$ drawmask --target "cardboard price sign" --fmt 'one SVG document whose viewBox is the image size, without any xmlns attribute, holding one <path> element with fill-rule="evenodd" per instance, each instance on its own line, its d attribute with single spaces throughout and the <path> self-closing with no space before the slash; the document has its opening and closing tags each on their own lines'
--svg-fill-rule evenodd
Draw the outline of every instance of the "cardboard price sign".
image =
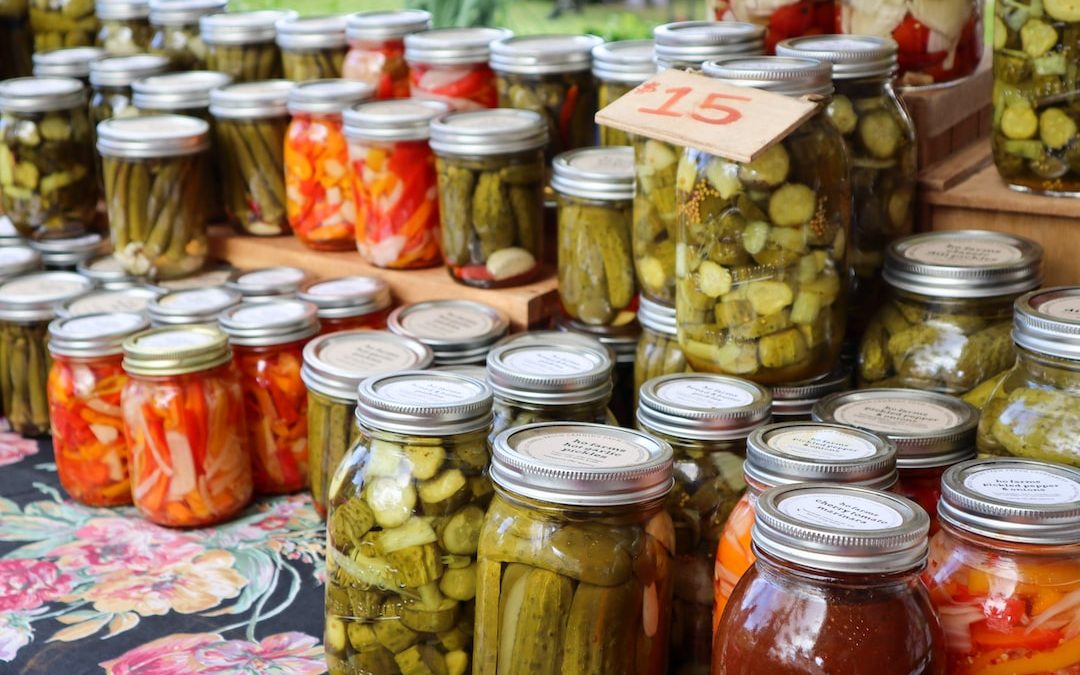
<svg viewBox="0 0 1080 675">
<path fill-rule="evenodd" d="M 816 112 L 818 106 L 811 101 L 747 87 L 734 86 L 703 75 L 669 69 L 643 83 L 598 112 L 594 118 L 598 124 L 700 150 L 738 162 L 749 162 L 766 149 L 783 138 Z"/>
</svg>

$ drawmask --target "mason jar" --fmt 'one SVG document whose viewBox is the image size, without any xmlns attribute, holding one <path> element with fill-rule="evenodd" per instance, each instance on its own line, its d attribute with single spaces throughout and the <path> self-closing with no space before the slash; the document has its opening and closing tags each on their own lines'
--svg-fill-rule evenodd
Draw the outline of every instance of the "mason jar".
<svg viewBox="0 0 1080 675">
<path fill-rule="evenodd" d="M 778 384 L 770 387 L 773 399 L 772 413 L 774 421 L 779 422 L 810 421 L 812 416 L 812 410 L 817 401 L 832 393 L 847 391 L 852 388 L 851 369 L 843 366 L 831 373 L 811 379 L 784 384 Z"/>
<path fill-rule="evenodd" d="M 27 246 L 29 240 L 21 236 L 8 216 L 0 213 L 0 248 L 11 246 Z"/>
<path fill-rule="evenodd" d="M 33 52 L 47 52 L 65 47 L 88 46 L 93 45 L 98 28 L 98 22 L 94 12 L 94 0 L 34 0 L 29 3 L 29 17 L 34 41 Z"/>
<path fill-rule="evenodd" d="M 162 56 L 147 54 L 139 54 L 131 56 L 105 57 L 89 62 L 89 80 L 92 90 L 90 102 L 90 120 L 94 130 L 99 123 L 114 117 L 130 117 L 138 114 L 132 101 L 132 83 L 138 79 L 167 72 L 170 65 L 169 60 Z"/>
<path fill-rule="evenodd" d="M 98 47 L 85 46 L 54 50 L 49 52 L 35 53 L 32 58 L 33 62 L 33 77 L 66 77 L 80 80 L 84 86 L 89 86 L 90 64 L 106 57 L 105 50 Z"/>
<path fill-rule="evenodd" d="M 225 284 L 225 288 L 239 292 L 246 301 L 253 302 L 295 297 L 301 288 L 310 278 L 305 271 L 299 268 L 287 266 L 276 266 L 244 271 L 237 270 Z"/>
<path fill-rule="evenodd" d="M 820 96 L 817 112 L 752 162 L 739 163 L 688 148 L 679 164 L 677 200 L 687 206 L 679 211 L 676 255 L 677 319 L 680 344 L 693 370 L 733 374 L 767 384 L 785 383 L 823 375 L 837 369 L 846 321 L 847 242 L 849 238 L 851 194 L 847 156 L 841 134 L 825 115 L 832 90 L 830 65 L 813 59 L 782 57 L 736 57 L 704 64 L 705 73 L 727 84 L 760 88 L 793 97 Z"/>
<path fill-rule="evenodd" d="M 91 314 L 130 314 L 148 315 L 147 306 L 163 294 L 162 290 L 147 286 L 132 285 L 120 288 L 100 288 L 58 305 L 56 311 L 58 318 L 66 318 Z"/>
<path fill-rule="evenodd" d="M 674 590 L 668 671 L 675 675 L 707 673 L 711 664 L 713 593 L 713 573 L 722 526 L 744 491 L 743 467 L 747 436 L 770 420 L 771 397 L 764 387 L 738 378 L 709 374 L 672 374 L 649 380 L 641 387 L 636 427 L 670 444 L 674 451 L 673 470 L 675 483 L 665 505 L 674 525 Z"/>
<path fill-rule="evenodd" d="M 153 326 L 158 327 L 167 326 L 216 325 L 220 313 L 240 303 L 244 299 L 239 292 L 219 287 L 210 287 L 171 291 L 164 294 L 148 303 L 147 312 Z"/>
<path fill-rule="evenodd" d="M 640 387 L 647 381 L 660 376 L 678 373 L 689 372 L 685 356 L 678 343 L 677 336 L 675 311 L 674 307 L 656 302 L 643 295 L 639 301 L 637 318 L 642 330 L 635 354 L 634 371 L 634 409 L 638 404 Z"/>
<path fill-rule="evenodd" d="M 95 13 L 100 25 L 94 43 L 105 50 L 110 56 L 124 56 L 147 52 L 153 32 L 148 19 L 150 11 L 148 0 L 95 0 Z"/>
<path fill-rule="evenodd" d="M 486 437 L 491 424 L 491 391 L 483 382 L 450 373 L 414 370 L 369 378 L 360 384 L 356 409 L 357 439 L 331 481 L 327 535 L 327 572 L 325 648 L 331 675 L 402 672 L 414 665 L 431 673 L 469 673 L 477 581 L 477 550 L 483 518 L 493 491 L 487 473 L 489 458 Z"/>
<path fill-rule="evenodd" d="M 33 247 L 14 245 L 0 247 L 0 283 L 20 275 L 39 270 L 42 266 L 41 255 Z"/>
<path fill-rule="evenodd" d="M 321 334 L 362 328 L 382 329 L 387 327 L 387 320 L 393 301 L 388 284 L 379 277 L 359 275 L 322 280 L 310 280 L 302 286 L 296 297 L 316 305 Z"/>
<path fill-rule="evenodd" d="M 456 27 L 422 31 L 405 36 L 405 57 L 410 69 L 410 93 L 412 97 L 445 101 L 453 110 L 474 110 L 497 107 L 499 103 L 495 74 L 489 65 L 490 45 L 495 41 L 510 37 L 514 34 L 507 29 L 483 27 Z"/>
<path fill-rule="evenodd" d="M 25 0 L 1 0 L 0 5 L 0 80 L 31 75 L 32 66 L 33 38 L 29 18 L 29 2 Z"/>
<path fill-rule="evenodd" d="M 307 81 L 342 77 L 342 67 L 347 49 L 346 34 L 347 15 L 325 15 L 321 16 L 292 16 L 278 20 L 275 25 L 277 45 L 281 51 L 284 78 L 295 81 Z"/>
<path fill-rule="evenodd" d="M 493 345 L 507 335 L 510 323 L 501 312 L 483 303 L 467 300 L 435 300 L 400 306 L 389 314 L 387 326 L 391 332 L 418 340 L 433 350 L 434 366 L 467 365 L 475 364 L 483 366 Z M 487 380 L 485 373 L 481 379 Z"/>
<path fill-rule="evenodd" d="M 410 97 L 410 75 L 409 66 L 405 59 L 405 38 L 408 34 L 429 30 L 431 26 L 431 13 L 423 10 L 413 9 L 360 11 L 347 16 L 346 36 L 349 47 L 342 69 L 342 76 L 347 79 L 358 80 L 371 85 L 375 90 L 375 97 L 380 100 Z"/>
<path fill-rule="evenodd" d="M 207 48 L 200 34 L 200 17 L 225 12 L 227 0 L 149 0 L 149 21 L 153 30 L 148 51 L 168 58 L 173 69 L 178 71 L 207 69 Z"/>
<path fill-rule="evenodd" d="M 296 12 L 289 10 L 265 10 L 244 12 L 225 12 L 199 17 L 199 34 L 206 47 L 206 67 L 211 70 L 223 72 L 231 76 L 234 82 L 259 81 L 283 77 L 282 55 L 275 41 L 276 32 L 275 25 L 280 20 L 297 16 Z"/>
<path fill-rule="evenodd" d="M 479 535 L 473 674 L 480 675 L 513 675 L 532 672 L 572 673 L 589 672 L 660 675 L 666 672 L 672 591 L 677 580 L 672 570 L 675 539 L 671 521 L 662 505 L 671 485 L 671 449 L 665 442 L 631 430 L 587 424 L 553 423 L 532 425 L 500 433 L 492 448 L 491 477 L 496 490 Z"/>
<path fill-rule="evenodd" d="M 200 270 L 180 278 L 172 279 L 155 280 L 154 285 L 168 291 L 208 288 L 223 286 L 235 270 L 228 262 L 216 259 L 209 259 Z"/>
<path fill-rule="evenodd" d="M 595 46 L 592 51 L 592 74 L 597 83 L 597 111 L 605 108 L 637 86 L 655 75 L 654 44 L 652 40 L 624 40 L 613 42 L 609 42 Z M 629 132 L 601 125 L 598 131 L 600 145 L 609 146 L 626 146 L 632 143 Z"/>
<path fill-rule="evenodd" d="M 40 254 L 42 264 L 45 269 L 63 271 L 76 271 L 78 265 L 102 253 L 104 247 L 104 241 L 101 235 L 96 233 L 88 233 L 74 236 L 32 240 L 29 245 Z"/>
<path fill-rule="evenodd" d="M 508 109 L 454 112 L 434 120 L 431 125 L 430 145 L 436 156 L 443 256 L 452 278 L 466 285 L 487 288 L 519 285 L 533 280 L 540 270 L 543 238 L 543 190 L 546 182 L 544 156 L 548 135 L 543 118 L 536 112 Z"/>
<path fill-rule="evenodd" d="M 76 272 L 90 279 L 100 288 L 113 290 L 134 286 L 140 284 L 140 278 L 126 272 L 117 260 L 109 253 L 99 253 L 77 263 Z"/>
<path fill-rule="evenodd" d="M 613 389 L 608 408 L 619 425 L 632 427 L 636 413 L 636 404 L 635 393 L 632 389 L 634 374 L 634 366 L 638 345 L 642 332 L 640 324 L 632 318 L 620 325 L 606 326 L 593 325 L 569 318 L 564 315 L 555 320 L 555 328 L 565 334 L 580 336 L 584 340 L 595 340 L 608 350 L 614 364 L 613 375 Z"/>
<path fill-rule="evenodd" d="M 862 386 L 900 386 L 960 395 L 1013 365 L 1015 356 L 1010 337 L 1013 302 L 1018 296 L 1039 286 L 1041 279 L 1042 248 L 1035 242 L 1013 235 L 977 230 L 960 230 L 919 233 L 895 242 L 888 247 L 883 275 L 888 292 L 868 324 L 860 348 L 858 377 Z"/>
<path fill-rule="evenodd" d="M 839 32 L 836 27 L 839 22 L 839 0 L 776 0 L 766 3 L 749 2 L 745 0 L 709 0 L 710 14 L 718 21 L 735 21 L 748 22 L 761 26 L 765 31 L 765 54 L 778 54 L 777 44 L 785 39 L 834 33 Z"/>
</svg>

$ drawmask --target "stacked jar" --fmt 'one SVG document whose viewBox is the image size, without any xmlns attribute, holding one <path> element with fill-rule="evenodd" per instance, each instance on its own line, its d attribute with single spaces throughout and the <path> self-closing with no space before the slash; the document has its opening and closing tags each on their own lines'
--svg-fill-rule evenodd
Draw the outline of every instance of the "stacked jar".
<svg viewBox="0 0 1080 675">
<path fill-rule="evenodd" d="M 87 47 L 75 47 L 40 53 L 34 53 L 33 58 L 33 70 L 32 74 L 36 77 L 67 77 L 80 80 L 85 85 L 89 85 L 90 64 L 106 57 L 105 50 L 98 47 Z"/>
<path fill-rule="evenodd" d="M 406 305 L 395 309 L 388 318 L 388 327 L 391 332 L 418 340 L 433 350 L 434 366 L 484 365 L 492 346 L 506 335 L 509 329 L 509 322 L 499 311 L 482 303 L 466 300 L 436 300 Z"/>
<path fill-rule="evenodd" d="M 852 388 L 851 368 L 844 366 L 828 374 L 807 380 L 770 386 L 773 399 L 772 415 L 775 422 L 810 421 L 813 407 L 819 400 L 830 394 L 847 391 Z"/>
<path fill-rule="evenodd" d="M 174 291 L 164 294 L 148 303 L 147 310 L 152 325 L 156 327 L 171 326 L 216 325 L 220 313 L 240 303 L 242 299 L 240 292 L 218 287 L 208 287 Z"/>
<path fill-rule="evenodd" d="M 65 318 L 95 314 L 112 314 L 116 313 L 148 315 L 147 308 L 150 303 L 162 294 L 162 290 L 147 286 L 132 286 L 120 288 L 95 290 L 58 306 L 56 311 L 59 318 Z"/>
<path fill-rule="evenodd" d="M 149 53 L 161 55 L 169 59 L 172 69 L 179 71 L 207 69 L 207 48 L 200 35 L 199 21 L 201 17 L 225 12 L 227 0 L 149 0 L 149 21 L 154 30 L 149 45 Z"/>
<path fill-rule="evenodd" d="M 636 393 L 633 389 L 634 367 L 638 345 L 642 332 L 641 325 L 635 320 L 631 319 L 621 325 L 607 326 L 596 326 L 562 316 L 556 320 L 555 326 L 558 330 L 570 335 L 577 335 L 587 340 L 594 340 L 606 348 L 614 363 L 613 378 L 613 392 L 609 405 L 609 409 L 620 426 L 632 427 L 636 412 Z"/>
<path fill-rule="evenodd" d="M 33 44 L 33 38 L 29 20 L 29 3 L 24 0 L 3 0 L 0 4 L 0 80 L 31 75 Z"/>
<path fill-rule="evenodd" d="M 157 74 L 165 73 L 169 69 L 170 61 L 161 55 L 139 54 L 134 56 L 107 57 L 91 62 L 89 79 L 92 89 L 92 96 L 90 102 L 90 120 L 94 128 L 101 122 L 114 117 L 129 117 L 139 114 L 133 105 L 131 87 L 134 81 Z"/>
<path fill-rule="evenodd" d="M 389 287 L 384 280 L 373 276 L 352 276 L 326 280 L 312 281 L 305 284 L 298 293 L 298 298 L 316 305 L 321 334 L 364 328 L 373 329 L 387 328 L 387 320 L 393 301 Z"/>
<path fill-rule="evenodd" d="M 449 28 L 418 32 L 405 36 L 405 57 L 410 69 L 410 92 L 413 97 L 444 101 L 456 110 L 472 110 L 495 107 L 499 104 L 494 73 L 488 64 L 491 42 L 513 36 L 511 31 L 497 28 L 473 27 L 469 28 Z"/>
<path fill-rule="evenodd" d="M 148 20 L 150 9 L 148 0 L 95 0 L 95 13 L 100 23 L 95 42 L 111 56 L 127 56 L 147 52 L 152 36 L 152 29 Z"/>
<path fill-rule="evenodd" d="M 655 74 L 654 45 L 653 40 L 625 40 L 597 45 L 592 51 L 592 73 L 597 83 L 597 110 L 603 109 Z M 624 146 L 632 143 L 628 132 L 601 125 L 599 129 L 599 144 L 607 146 Z"/>
<path fill-rule="evenodd" d="M 259 11 L 215 14 L 199 17 L 200 36 L 206 47 L 206 68 L 229 74 L 236 83 L 281 78 L 283 74 L 282 55 L 275 41 L 276 31 L 275 26 L 278 21 L 297 16 L 296 11 L 271 11 Z"/>
<path fill-rule="evenodd" d="M 305 271 L 296 267 L 278 266 L 246 271 L 236 271 L 225 284 L 225 288 L 239 292 L 247 302 L 256 302 L 295 297 L 301 288 L 309 278 Z"/>
<path fill-rule="evenodd" d="M 105 289 L 118 289 L 133 286 L 139 284 L 139 278 L 126 272 L 115 258 L 109 253 L 100 253 L 78 263 L 76 267 L 77 272 L 93 281 L 96 286 Z"/>
<path fill-rule="evenodd" d="M 97 19 L 94 14 L 94 0 L 37 0 L 29 4 L 29 17 L 34 40 L 33 52 L 47 52 L 65 47 L 86 46 L 93 45 L 98 26 Z"/>
<path fill-rule="evenodd" d="M 40 254 L 30 246 L 15 245 L 0 247 L 0 283 L 20 275 L 41 269 L 42 263 Z"/>
<path fill-rule="evenodd" d="M 95 233 L 73 236 L 33 240 L 28 244 L 40 254 L 43 267 L 48 270 L 69 271 L 75 271 L 79 264 L 101 253 L 104 247 L 102 235 Z"/>
<path fill-rule="evenodd" d="M 410 34 L 431 29 L 431 13 L 421 10 L 390 10 L 362 12 L 350 15 L 347 20 L 346 35 L 349 46 L 342 70 L 343 78 L 365 82 L 373 87 L 377 99 L 409 98 L 410 92 L 410 70 L 405 58 L 405 37 Z"/>
<path fill-rule="evenodd" d="M 687 361 L 677 341 L 676 314 L 674 308 L 668 305 L 656 302 L 643 295 L 640 299 L 637 316 L 642 332 L 636 349 L 634 367 L 634 407 L 637 408 L 640 388 L 645 382 L 657 377 L 688 371 Z"/>
</svg>

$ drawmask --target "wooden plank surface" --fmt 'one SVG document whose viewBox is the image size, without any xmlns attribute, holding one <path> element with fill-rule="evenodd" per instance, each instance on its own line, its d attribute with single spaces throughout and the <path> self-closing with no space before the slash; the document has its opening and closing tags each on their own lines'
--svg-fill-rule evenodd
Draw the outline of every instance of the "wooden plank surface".
<svg viewBox="0 0 1080 675">
<path fill-rule="evenodd" d="M 988 46 L 978 69 L 969 77 L 948 85 L 936 87 L 915 87 L 899 89 L 900 95 L 916 122 L 919 135 L 926 137 L 935 137 L 961 123 L 974 112 L 990 105 L 992 86 L 992 57 Z"/>
</svg>

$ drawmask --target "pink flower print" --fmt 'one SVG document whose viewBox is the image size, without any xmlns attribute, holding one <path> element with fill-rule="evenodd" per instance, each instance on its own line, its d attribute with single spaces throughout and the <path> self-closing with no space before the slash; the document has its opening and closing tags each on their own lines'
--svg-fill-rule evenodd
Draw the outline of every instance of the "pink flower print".
<svg viewBox="0 0 1080 675">
<path fill-rule="evenodd" d="M 18 434 L 5 432 L 0 432 L 0 466 L 17 463 L 26 457 L 37 454 L 38 450 L 38 446 L 36 441 L 22 438 Z"/>
<path fill-rule="evenodd" d="M 33 609 L 58 598 L 71 590 L 71 577 L 61 573 L 60 569 L 52 562 L 41 560 L 17 559 L 0 559 L 0 613 Z"/>
<path fill-rule="evenodd" d="M 224 640 L 220 635 L 208 633 L 171 635 L 134 648 L 118 658 L 100 664 L 108 675 L 187 675 L 195 673 L 286 673 L 300 675 L 317 675 L 326 671 L 323 652 L 315 638 L 296 631 L 271 635 L 259 642 L 240 640 Z"/>
</svg>

